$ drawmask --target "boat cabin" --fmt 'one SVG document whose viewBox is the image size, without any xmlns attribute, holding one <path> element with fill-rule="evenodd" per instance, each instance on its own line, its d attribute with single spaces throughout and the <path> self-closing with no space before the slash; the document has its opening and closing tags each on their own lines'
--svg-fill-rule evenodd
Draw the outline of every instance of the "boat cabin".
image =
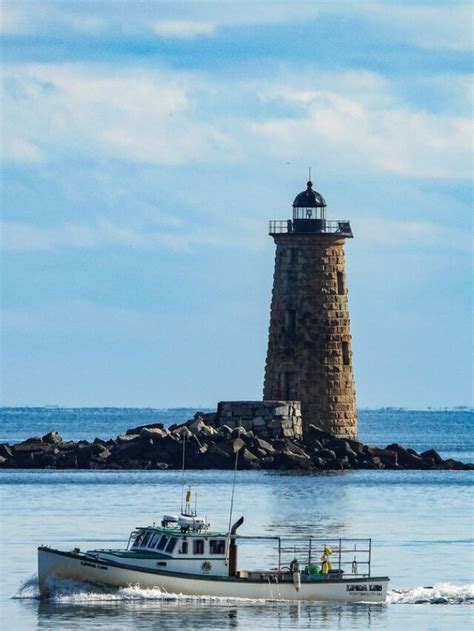
<svg viewBox="0 0 474 631">
<path fill-rule="evenodd" d="M 172 572 L 224 576 L 229 576 L 229 567 L 227 550 L 228 542 L 228 533 L 213 532 L 206 521 L 194 515 L 184 515 L 176 516 L 164 515 L 161 526 L 139 527 L 131 533 L 126 552 L 142 560 L 144 556 L 155 562 L 155 567 Z"/>
</svg>

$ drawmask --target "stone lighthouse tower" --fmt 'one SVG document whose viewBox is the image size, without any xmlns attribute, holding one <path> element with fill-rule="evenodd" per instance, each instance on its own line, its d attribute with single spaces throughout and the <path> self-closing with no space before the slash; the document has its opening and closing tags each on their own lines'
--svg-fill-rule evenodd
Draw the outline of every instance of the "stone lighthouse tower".
<svg viewBox="0 0 474 631">
<path fill-rule="evenodd" d="M 264 400 L 300 401 L 304 428 L 312 423 L 341 437 L 357 437 L 357 420 L 352 362 L 351 340 L 344 258 L 344 242 L 353 236 L 348 220 L 326 220 L 326 204 L 324 198 L 312 188 L 312 182 L 308 180 L 307 189 L 294 198 L 292 219 L 271 221 L 269 232 L 276 244 L 276 252 L 269 335 L 264 384 Z"/>
</svg>

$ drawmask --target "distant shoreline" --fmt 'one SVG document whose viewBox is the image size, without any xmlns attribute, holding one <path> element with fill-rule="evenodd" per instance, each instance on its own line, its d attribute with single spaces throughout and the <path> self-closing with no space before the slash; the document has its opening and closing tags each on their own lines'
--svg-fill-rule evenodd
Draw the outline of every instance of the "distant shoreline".
<svg viewBox="0 0 474 631">
<path fill-rule="evenodd" d="M 3 410 L 60 410 L 64 411 L 71 410 L 123 410 L 121 411 L 134 410 L 152 411 L 161 412 L 171 410 L 200 410 L 204 412 L 213 411 L 213 406 L 168 406 L 164 407 L 136 406 L 118 406 L 114 405 L 106 406 L 64 406 L 51 404 L 49 405 L 6 405 L 0 406 L 0 412 Z M 362 407 L 357 409 L 358 412 L 401 412 L 405 413 L 410 412 L 423 412 L 427 413 L 432 412 L 474 412 L 474 406 L 459 405 L 452 407 L 434 407 L 420 408 L 384 406 L 378 407 Z"/>
</svg>

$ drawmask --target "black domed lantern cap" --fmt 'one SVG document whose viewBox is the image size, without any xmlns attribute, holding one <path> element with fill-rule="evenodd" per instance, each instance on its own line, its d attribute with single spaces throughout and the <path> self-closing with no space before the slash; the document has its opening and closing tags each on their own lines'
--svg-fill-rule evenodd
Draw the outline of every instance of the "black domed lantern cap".
<svg viewBox="0 0 474 631">
<path fill-rule="evenodd" d="M 327 206 L 327 205 L 322 195 L 316 191 L 312 190 L 312 182 L 308 180 L 307 185 L 307 189 L 297 195 L 293 203 L 293 208 L 323 208 Z"/>
</svg>

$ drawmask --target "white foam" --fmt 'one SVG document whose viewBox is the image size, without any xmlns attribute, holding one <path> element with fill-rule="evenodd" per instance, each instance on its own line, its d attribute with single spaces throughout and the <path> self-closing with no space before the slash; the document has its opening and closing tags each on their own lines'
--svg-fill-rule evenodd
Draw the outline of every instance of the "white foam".
<svg viewBox="0 0 474 631">
<path fill-rule="evenodd" d="M 263 599 L 254 599 L 206 596 L 192 596 L 180 594 L 167 593 L 157 588 L 142 588 L 138 586 L 131 586 L 124 588 L 117 588 L 97 585 L 75 580 L 50 577 L 47 583 L 50 594 L 49 599 L 54 602 L 80 604 L 104 602 L 150 601 L 190 601 L 202 603 L 221 602 L 267 602 Z M 474 604 L 474 584 L 458 585 L 447 583 L 442 583 L 427 587 L 415 587 L 388 591 L 386 604 Z M 40 598 L 37 575 L 34 575 L 22 584 L 14 598 L 21 599 L 36 599 Z"/>
<path fill-rule="evenodd" d="M 37 575 L 33 575 L 33 576 L 23 582 L 19 589 L 17 593 L 13 598 L 18 599 L 38 599 L 40 596 L 39 590 L 38 579 Z"/>
<path fill-rule="evenodd" d="M 387 603 L 392 604 L 421 604 L 425 603 L 432 604 L 474 604 L 474 584 L 462 585 L 457 585 L 449 583 L 441 583 L 428 587 L 416 587 L 389 591 L 387 597 Z"/>
<path fill-rule="evenodd" d="M 139 601 L 191 601 L 204 603 L 209 602 L 266 602 L 262 599 L 251 599 L 232 597 L 194 596 L 169 593 L 156 588 L 142 588 L 138 586 L 131 586 L 124 588 L 108 587 L 70 579 L 51 577 L 47 579 L 47 586 L 50 593 L 48 600 L 59 603 L 67 603 L 82 604 L 102 602 Z M 37 575 L 35 575 L 23 583 L 18 592 L 14 597 L 19 599 L 40 598 Z"/>
</svg>

